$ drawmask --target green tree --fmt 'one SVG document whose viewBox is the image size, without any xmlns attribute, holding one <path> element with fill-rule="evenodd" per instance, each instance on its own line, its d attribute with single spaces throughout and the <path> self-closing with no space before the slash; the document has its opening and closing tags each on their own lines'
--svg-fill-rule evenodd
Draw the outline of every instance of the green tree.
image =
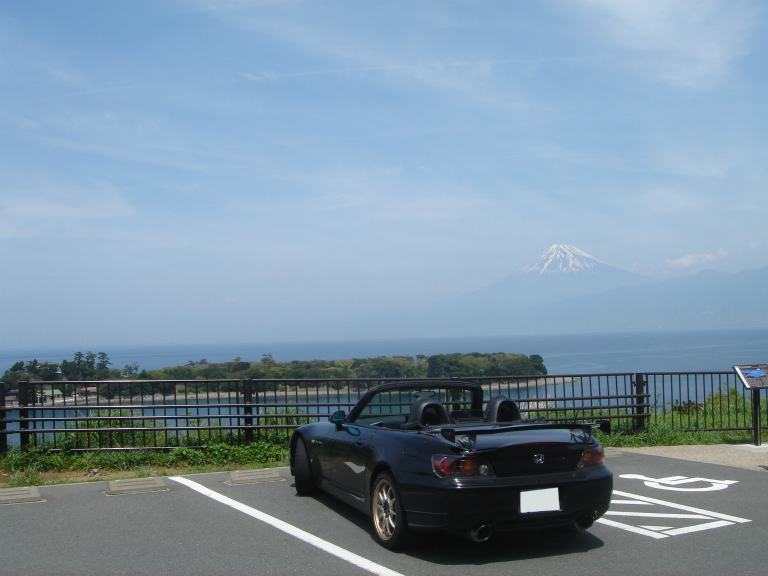
<svg viewBox="0 0 768 576">
<path fill-rule="evenodd" d="M 72 361 L 63 360 L 60 366 L 61 373 L 65 379 L 72 381 L 84 381 L 104 379 L 112 377 L 120 377 L 120 371 L 110 371 L 109 367 L 111 364 L 107 354 L 103 352 L 96 354 L 90 351 L 84 354 L 79 351 L 74 354 Z"/>
<path fill-rule="evenodd" d="M 127 379 L 136 379 L 139 374 L 139 362 L 135 362 L 130 365 L 125 365 L 125 366 L 122 372 L 122 376 Z"/>
<path fill-rule="evenodd" d="M 56 381 L 61 380 L 61 375 L 60 366 L 61 365 L 49 362 L 46 362 L 37 366 L 37 376 L 39 380 L 46 381 Z"/>
<path fill-rule="evenodd" d="M 9 391 L 12 388 L 16 387 L 20 381 L 29 381 L 29 376 L 26 369 L 26 363 L 23 361 L 19 361 L 14 363 L 11 368 L 5 371 L 2 379 L 5 384 L 5 392 Z"/>
<path fill-rule="evenodd" d="M 547 375 L 547 370 L 544 364 L 542 356 L 538 355 L 539 354 L 534 354 L 529 357 L 531 362 L 533 365 L 535 370 L 537 370 L 540 374 Z"/>
<path fill-rule="evenodd" d="M 98 352 L 98 363 L 96 367 L 97 370 L 102 370 L 107 369 L 112 364 L 109 359 L 107 354 L 103 352 Z"/>
</svg>

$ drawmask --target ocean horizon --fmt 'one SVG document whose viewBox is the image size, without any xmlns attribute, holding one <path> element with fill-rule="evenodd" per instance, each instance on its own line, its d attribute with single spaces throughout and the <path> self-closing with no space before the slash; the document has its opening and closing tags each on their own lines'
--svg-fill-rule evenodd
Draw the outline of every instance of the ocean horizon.
<svg viewBox="0 0 768 576">
<path fill-rule="evenodd" d="M 706 372 L 731 371 L 734 365 L 768 363 L 768 327 L 694 330 L 603 332 L 424 338 L 396 338 L 312 341 L 190 344 L 158 344 L 154 345 L 69 347 L 64 346 L 36 349 L 0 349 L 0 373 L 4 373 L 17 361 L 59 362 L 72 359 L 76 352 L 105 352 L 115 369 L 138 363 L 139 369 L 154 370 L 205 360 L 211 363 L 220 363 L 240 358 L 244 361 L 259 361 L 265 354 L 280 362 L 318 360 L 334 360 L 402 355 L 407 356 L 476 352 L 485 353 L 499 352 L 542 355 L 549 374 L 584 374 L 658 372 Z"/>
</svg>

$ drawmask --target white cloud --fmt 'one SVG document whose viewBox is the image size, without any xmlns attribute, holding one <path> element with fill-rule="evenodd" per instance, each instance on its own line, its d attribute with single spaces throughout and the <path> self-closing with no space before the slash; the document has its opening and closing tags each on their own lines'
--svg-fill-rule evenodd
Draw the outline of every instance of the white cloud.
<svg viewBox="0 0 768 576">
<path fill-rule="evenodd" d="M 585 5 L 593 7 L 597 15 L 602 17 L 603 32 L 618 47 L 634 55 L 631 61 L 637 71 L 656 80 L 680 86 L 706 88 L 718 82 L 726 75 L 733 60 L 747 53 L 745 38 L 749 29 L 755 26 L 756 17 L 762 9 L 754 3 L 714 0 L 694 0 L 688 1 L 650 0 L 627 1 L 607 0 L 584 0 Z"/>
<path fill-rule="evenodd" d="M 657 150 L 652 152 L 653 161 L 660 171 L 687 176 L 711 178 L 722 178 L 727 176 L 730 171 L 744 163 L 745 153 L 740 147 L 726 145 L 718 146 L 685 141 L 677 145 L 660 143 Z"/>
<path fill-rule="evenodd" d="M 677 189 L 670 187 L 660 186 L 648 190 L 641 194 L 635 202 L 643 211 L 649 214 L 686 214 L 699 209 L 700 201 L 696 194 L 683 190 Z"/>
<path fill-rule="evenodd" d="M 0 199 L 0 237 L 11 238 L 39 236 L 52 231 L 82 231 L 84 227 L 99 221 L 120 219 L 133 215 L 133 209 L 114 186 L 108 183 L 102 183 L 87 187 L 75 184 L 62 184 L 54 182 L 39 182 L 34 189 L 19 190 L 4 192 Z"/>
<path fill-rule="evenodd" d="M 728 256 L 728 252 L 722 247 L 720 249 L 698 254 L 689 254 L 673 260 L 666 260 L 664 264 L 666 268 L 689 268 L 694 266 L 711 262 L 722 259 Z"/>
<path fill-rule="evenodd" d="M 235 72 L 244 81 L 258 82 L 342 75 L 374 75 L 379 81 L 397 89 L 416 86 L 439 92 L 452 93 L 485 105 L 517 110 L 526 110 L 535 104 L 520 94 L 498 89 L 495 83 L 498 66 L 516 62 L 529 64 L 543 59 L 501 59 L 464 57 L 462 49 L 454 50 L 458 44 L 450 44 L 448 49 L 430 35 L 443 26 L 461 26 L 463 15 L 451 12 L 451 5 L 440 11 L 440 4 L 417 4 L 407 7 L 408 21 L 392 16 L 386 3 L 344 3 L 329 8 L 328 4 L 307 3 L 296 7 L 293 2 L 277 3 L 224 3 L 199 0 L 197 6 L 200 11 L 257 37 L 270 37 L 279 44 L 284 44 L 312 55 L 312 60 L 322 62 L 321 67 L 313 69 L 254 69 Z M 410 28 L 423 27 L 420 34 L 410 34 Z M 435 22 L 441 18 L 446 21 L 439 24 Z"/>
</svg>

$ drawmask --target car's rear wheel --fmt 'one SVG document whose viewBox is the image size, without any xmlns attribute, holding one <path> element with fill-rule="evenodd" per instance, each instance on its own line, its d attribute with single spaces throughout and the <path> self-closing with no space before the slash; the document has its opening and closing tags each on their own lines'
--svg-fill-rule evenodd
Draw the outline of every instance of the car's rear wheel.
<svg viewBox="0 0 768 576">
<path fill-rule="evenodd" d="M 408 528 L 397 484 L 389 473 L 383 472 L 376 479 L 371 500 L 374 534 L 378 542 L 385 547 L 392 550 L 403 548 L 409 542 L 411 533 Z"/>
<path fill-rule="evenodd" d="M 308 453 L 304 442 L 302 438 L 298 438 L 296 442 L 294 459 L 295 488 L 298 495 L 305 496 L 317 494 L 318 490 L 312 471 Z"/>
</svg>

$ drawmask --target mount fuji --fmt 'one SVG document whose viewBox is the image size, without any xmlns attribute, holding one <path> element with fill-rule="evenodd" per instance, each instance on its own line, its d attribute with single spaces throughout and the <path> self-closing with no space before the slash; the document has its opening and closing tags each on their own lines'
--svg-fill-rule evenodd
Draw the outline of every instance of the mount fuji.
<svg viewBox="0 0 768 576">
<path fill-rule="evenodd" d="M 768 301 L 760 288 L 768 283 L 768 267 L 734 274 L 705 271 L 690 277 L 659 281 L 606 264 L 574 246 L 555 244 L 532 262 L 492 284 L 457 297 L 385 317 L 369 318 L 366 334 L 382 336 L 474 336 L 553 332 L 707 328 L 731 326 L 768 326 Z"/>
<path fill-rule="evenodd" d="M 551 312 L 554 304 L 613 290 L 649 284 L 653 281 L 646 277 L 611 266 L 573 246 L 562 244 L 555 244 L 537 258 L 522 268 L 490 285 L 463 295 L 443 303 L 441 307 L 450 308 L 453 312 L 441 314 L 442 318 L 450 318 L 450 323 L 433 319 L 438 324 L 442 324 L 452 333 L 459 333 L 468 329 L 471 334 L 502 334 L 511 331 L 529 331 L 559 323 L 557 314 Z"/>
<path fill-rule="evenodd" d="M 599 260 L 575 247 L 563 244 L 554 244 L 551 248 L 519 271 L 519 273 L 526 274 L 537 274 L 539 275 L 561 273 L 575 273 L 584 272 L 599 266 L 603 265 Z"/>
<path fill-rule="evenodd" d="M 520 308 L 524 309 L 553 302 L 627 286 L 645 284 L 652 281 L 646 277 L 611 266 L 573 246 L 562 244 L 555 244 L 551 248 L 527 265 L 487 287 L 469 293 L 459 298 L 466 304 L 483 301 L 493 302 L 496 309 L 504 300 L 506 309 Z"/>
</svg>

